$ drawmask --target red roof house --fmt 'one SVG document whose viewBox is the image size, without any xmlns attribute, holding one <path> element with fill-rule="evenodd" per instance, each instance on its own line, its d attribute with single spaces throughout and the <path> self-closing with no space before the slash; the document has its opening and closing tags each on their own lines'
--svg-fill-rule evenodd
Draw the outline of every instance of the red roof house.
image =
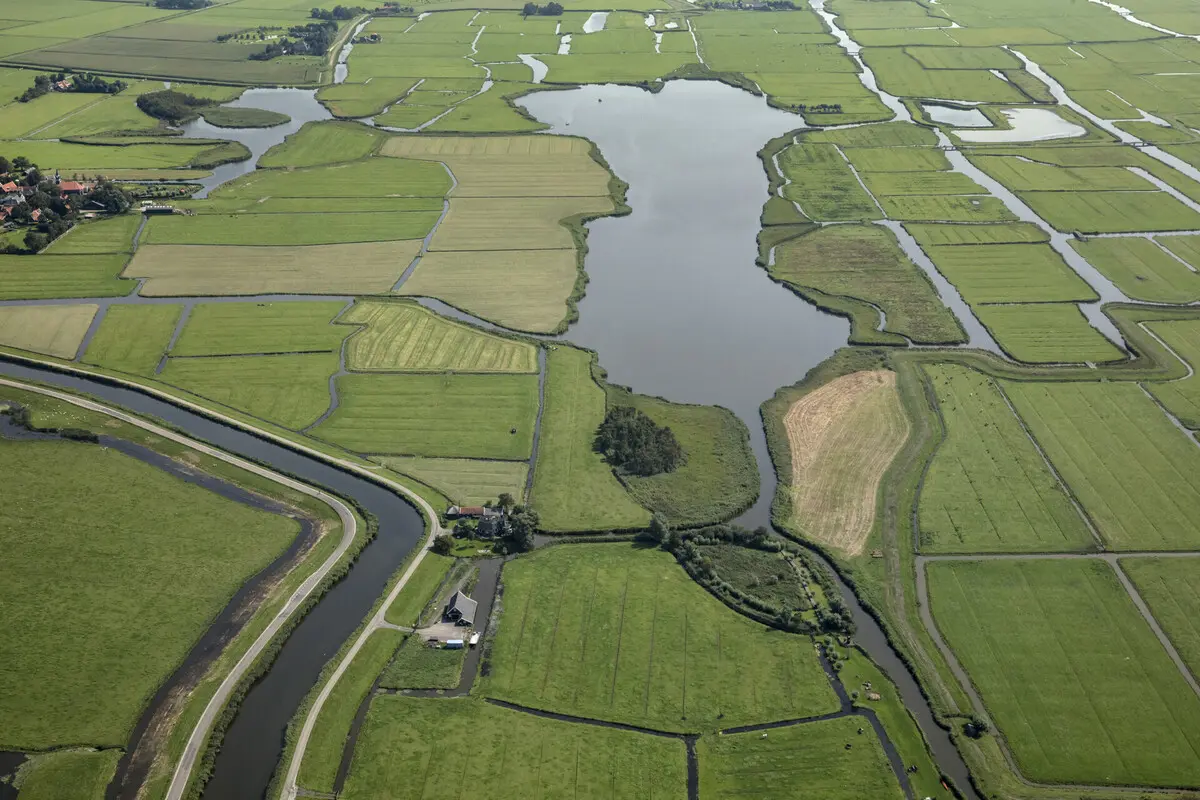
<svg viewBox="0 0 1200 800">
<path fill-rule="evenodd" d="M 87 191 L 87 186 L 81 183 L 74 181 L 62 181 L 58 187 L 63 194 L 80 194 Z"/>
<path fill-rule="evenodd" d="M 41 209 L 34 209 L 31 214 L 31 218 L 33 222 L 39 222 L 41 215 Z"/>
<path fill-rule="evenodd" d="M 20 187 L 14 182 L 10 181 L 8 182 L 0 183 L 0 192 L 9 193 L 17 192 Z"/>
</svg>

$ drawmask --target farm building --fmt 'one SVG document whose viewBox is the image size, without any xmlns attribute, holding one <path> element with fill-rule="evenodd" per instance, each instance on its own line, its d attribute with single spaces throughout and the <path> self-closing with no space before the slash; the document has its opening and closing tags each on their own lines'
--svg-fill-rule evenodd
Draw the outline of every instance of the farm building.
<svg viewBox="0 0 1200 800">
<path fill-rule="evenodd" d="M 449 507 L 447 511 L 447 516 L 453 518 L 481 518 L 496 517 L 500 516 L 501 511 L 481 506 L 459 506 L 455 505 Z"/>
<path fill-rule="evenodd" d="M 460 625 L 473 625 L 478 603 L 460 591 L 456 591 L 449 600 L 445 609 L 445 617 Z"/>
</svg>

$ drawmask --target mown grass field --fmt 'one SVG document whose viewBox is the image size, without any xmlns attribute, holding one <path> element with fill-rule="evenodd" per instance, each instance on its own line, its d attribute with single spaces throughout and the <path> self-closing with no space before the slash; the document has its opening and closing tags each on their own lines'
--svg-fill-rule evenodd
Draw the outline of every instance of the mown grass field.
<svg viewBox="0 0 1200 800">
<path fill-rule="evenodd" d="M 799 204 L 805 215 L 816 221 L 861 221 L 882 218 L 882 213 L 870 196 L 857 181 L 852 170 L 835 145 L 810 143 L 793 145 L 780 153 L 779 164 L 785 176 L 792 181 L 784 187 L 784 196 Z"/>
<path fill-rule="evenodd" d="M 1178 417 L 1183 424 L 1192 429 L 1200 429 L 1200 369 L 1185 379 L 1167 382 L 1148 382 L 1144 385 L 1169 410 Z M 1194 369 L 1200 368 L 1200 320 L 1166 321 L 1148 323 L 1148 328 L 1160 337 Z"/>
<path fill-rule="evenodd" d="M 1015 216 L 1005 207 L 1000 199 L 990 196 L 899 195 L 882 197 L 878 200 L 889 218 L 902 221 L 924 221 L 970 223 L 1010 222 L 1016 220 Z"/>
<path fill-rule="evenodd" d="M 683 741 L 551 720 L 500 708 L 474 698 L 424 699 L 383 695 L 373 699 L 342 796 L 350 800 L 415 800 L 443 798 L 465 786 L 486 786 L 489 799 L 520 800 L 531 797 L 615 798 L 619 800 L 662 798 L 681 800 L 687 797 L 685 748 Z"/>
<path fill-rule="evenodd" d="M 1200 449 L 1163 414 L 1138 386 L 1127 383 L 1045 383 L 1005 382 L 1003 388 L 1050 459 L 1083 506 L 1111 550 L 1154 550 L 1195 549 L 1200 542 L 1200 532 L 1194 522 L 1200 514 L 1200 489 L 1193 477 L 1200 473 Z"/>
<path fill-rule="evenodd" d="M 344 302 L 280 302 L 267 304 L 231 302 L 201 303 L 194 306 L 171 353 L 172 357 L 266 354 L 336 351 L 350 330 L 330 324 L 345 307 Z"/>
<path fill-rule="evenodd" d="M 543 529 L 551 531 L 589 531 L 645 527 L 651 514 L 630 496 L 614 476 L 610 467 L 593 448 L 595 434 L 606 413 L 605 391 L 591 378 L 591 353 L 571 348 L 559 347 L 549 352 L 540 445 L 536 464 L 531 502 L 538 511 Z"/>
<path fill-rule="evenodd" d="M 466 649 L 451 650 L 427 647 L 420 636 L 411 635 L 402 644 L 391 661 L 380 675 L 379 684 L 385 688 L 418 689 L 448 689 L 456 687 L 460 681 Z"/>
<path fill-rule="evenodd" d="M 219 403 L 291 429 L 300 429 L 311 424 L 328 409 L 330 402 L 328 378 L 338 370 L 338 356 L 334 352 L 317 354 L 241 356 L 169 359 L 161 375 L 163 381 Z"/>
<path fill-rule="evenodd" d="M 377 242 L 423 238 L 431 231 L 439 216 L 439 211 L 383 212 L 359 212 L 349 213 L 274 213 L 268 217 L 258 214 L 235 215 L 203 214 L 192 216 L 173 215 L 153 218 L 144 232 L 141 243 L 147 245 L 315 245 L 360 242 Z M 330 201 L 331 209 L 337 205 Z"/>
<path fill-rule="evenodd" d="M 386 612 L 386 618 L 389 623 L 406 627 L 415 627 L 421 620 L 422 612 L 428 604 L 454 562 L 453 558 L 428 552 L 396 599 Z"/>
<path fill-rule="evenodd" d="M 287 170 L 271 169 L 257 170 L 213 192 L 213 198 L 307 197 L 321 198 L 402 196 L 407 197 L 443 197 L 451 187 L 451 180 L 443 167 L 436 163 L 406 159 L 384 158 L 361 158 L 350 162 Z M 299 158 L 316 159 L 320 153 L 351 156 L 355 151 L 345 152 L 335 142 L 343 137 L 341 130 L 346 124 L 339 124 L 334 144 L 330 145 L 328 137 L 315 135 L 302 140 L 296 147 L 302 148 Z"/>
<path fill-rule="evenodd" d="M 77 224 L 65 235 L 55 240 L 46 251 L 47 254 L 62 255 L 116 253 L 131 252 L 133 239 L 142 218 L 137 214 L 130 213 L 102 220 Z"/>
<path fill-rule="evenodd" d="M 101 800 L 105 795 L 106 788 L 113 776 L 122 751 L 116 749 L 100 750 L 70 750 L 46 753 L 34 756 L 30 763 L 22 767 L 20 792 L 23 799 L 42 800 L 58 800 L 69 797 L 79 800 Z"/>
<path fill-rule="evenodd" d="M 18 306 L 0 307 L 0 344 L 7 346 L 66 359 L 74 358 L 98 309 L 93 303 L 70 305 Z"/>
<path fill-rule="evenodd" d="M 449 211 L 432 239 L 430 249 L 434 251 L 474 251 L 575 249 L 575 242 L 571 232 L 561 221 L 579 215 L 600 216 L 613 211 L 612 199 L 606 197 L 527 197 L 515 199 L 503 198 L 456 198 L 451 200 Z"/>
<path fill-rule="evenodd" d="M 574 249 L 514 250 L 430 253 L 423 257 L 415 271 L 400 287 L 399 294 L 434 297 L 489 321 L 515 330 L 543 333 L 553 332 L 563 321 L 568 313 L 567 301 L 575 287 L 578 276 L 577 253 Z"/>
<path fill-rule="evenodd" d="M 128 259 L 128 255 L 86 256 L 41 254 L 36 256 L 18 255 L 0 255 L 0 299 L 37 299 L 123 296 L 133 291 L 137 282 L 118 278 Z"/>
<path fill-rule="evenodd" d="M 925 366 L 946 429 L 945 438 L 935 453 L 920 493 L 920 546 L 923 552 L 1013 552 L 1078 551 L 1097 547 L 1085 523 L 1004 400 L 993 380 L 984 375 L 956 365 Z"/>
<path fill-rule="evenodd" d="M 751 723 L 808 716 L 835 710 L 837 703 L 809 639 L 773 630 L 747 620 L 706 593 L 665 552 L 623 544 L 554 547 L 506 564 L 503 574 L 504 606 L 490 655 L 490 674 L 478 683 L 482 694 L 537 708 L 673 731 L 702 731 Z"/>
<path fill-rule="evenodd" d="M 1092 560 L 1037 561 L 937 562 L 927 565 L 932 608 L 937 624 L 962 661 L 1027 779 L 1057 783 L 1187 786 L 1200 783 L 1200 699 L 1191 691 L 1106 563 Z"/>
<path fill-rule="evenodd" d="M 1088 322 L 1076 305 L 1065 303 L 1026 303 L 1006 305 L 976 305 L 973 309 L 980 322 L 987 327 L 999 345 L 1009 356 L 1018 361 L 1037 364 L 1101 362 L 1122 360 L 1124 354 Z"/>
<path fill-rule="evenodd" d="M 528 467 L 527 462 L 468 459 L 458 459 L 415 457 L 385 457 L 378 460 L 389 468 L 410 476 L 437 489 L 459 505 L 480 505 L 488 501 L 495 501 L 501 493 L 509 493 L 515 498 L 521 498 L 524 492 Z"/>
<path fill-rule="evenodd" d="M 943 305 L 929 280 L 905 255 L 890 232 L 879 226 L 844 225 L 823 228 L 778 246 L 775 252 L 775 262 L 767 268 L 772 276 L 802 290 L 808 286 L 824 294 L 858 298 L 882 308 L 887 316 L 886 329 L 922 343 L 951 343 L 964 341 L 964 334 L 952 312 Z M 872 328 L 880 324 L 876 313 Z"/>
<path fill-rule="evenodd" d="M 500 337 L 445 319 L 413 302 L 358 302 L 338 321 L 347 324 L 364 325 L 364 329 L 354 335 L 347 348 L 347 364 L 353 370 L 392 370 L 442 372 L 538 372 L 537 351 L 531 344 Z"/>
<path fill-rule="evenodd" d="M 258 162 L 258 167 L 309 167 L 356 160 L 370 156 L 385 138 L 381 132 L 360 124 L 336 122 L 307 123 L 297 132 L 287 137 L 283 143 L 272 148 L 263 155 Z M 339 85 L 323 88 L 322 93 L 342 88 Z"/>
<path fill-rule="evenodd" d="M 321 245 L 301 247 L 280 246 L 154 245 L 141 247 L 125 271 L 125 276 L 147 278 L 141 293 L 149 296 L 171 296 L 294 293 L 334 294 L 388 292 L 419 250 L 420 240 L 387 242 Z M 124 291 L 108 293 L 125 294 L 135 285 L 131 282 L 117 285 Z M 5 263 L 0 261 L 0 277 Z"/>
<path fill-rule="evenodd" d="M 1120 560 L 1120 567 L 1136 586 L 1137 590 L 1193 675 L 1200 674 L 1200 583 L 1200 558 L 1128 558 Z"/>
<path fill-rule="evenodd" d="M 1200 229 L 1200 214 L 1165 192 L 1024 192 L 1019 195 L 1033 210 L 1058 230 L 1068 232 L 1075 231 L 1086 233 L 1167 231 Z"/>
<path fill-rule="evenodd" d="M 1098 299 L 1095 291 L 1067 265 L 1059 254 L 1046 244 L 1013 244 L 961 245 L 924 248 L 938 270 L 950 280 L 968 303 L 991 303 L 1088 301 Z"/>
<path fill-rule="evenodd" d="M 183 309 L 181 305 L 130 305 L 110 306 L 82 358 L 85 362 L 137 375 L 153 375 L 167 348 Z"/>
<path fill-rule="evenodd" d="M 361 453 L 514 460 L 529 459 L 538 404 L 537 376 L 531 375 L 506 375 L 402 374 L 374 375 L 354 374 L 338 377 L 339 406 L 333 414 L 312 432 L 316 436 Z"/>
<path fill-rule="evenodd" d="M 6 635 L 0 643 L 0 658 L 6 677 L 0 685 L 0 711 L 5 719 L 0 742 L 5 749 L 46 748 L 64 744 L 124 745 L 143 706 L 245 579 L 269 563 L 292 539 L 298 530 L 293 521 L 238 505 L 113 450 L 87 444 L 56 442 L 0 442 L 0 463 L 7 485 L 0 517 L 5 558 L 0 563 L 5 592 Z"/>
<path fill-rule="evenodd" d="M 697 747 L 700 766 L 701 796 L 715 798 L 772 797 L 781 800 L 799 800 L 818 797 L 824 800 L 854 800 L 858 798 L 901 798 L 905 796 L 891 768 L 878 738 L 866 720 L 858 717 L 846 717 L 771 730 L 766 736 L 757 732 L 702 738 Z M 864 734 L 858 735 L 857 730 L 865 727 Z"/>
<path fill-rule="evenodd" d="M 1004 223 L 969 225 L 937 223 L 923 223 L 909 222 L 904 225 L 905 229 L 923 246 L 1003 244 L 1035 243 L 1048 241 L 1048 235 L 1041 229 L 1030 223 Z"/>
<path fill-rule="evenodd" d="M 389 105 L 401 97 L 417 83 L 418 78 L 376 78 L 367 83 L 343 83 L 322 87 L 318 92 L 317 98 L 334 116 L 352 118 L 373 116 L 381 113 Z"/>
<path fill-rule="evenodd" d="M 1190 270 L 1153 241 L 1140 238 L 1098 238 L 1085 241 L 1071 240 L 1071 246 L 1093 266 L 1111 280 L 1131 299 L 1157 303 L 1189 303 L 1200 299 L 1200 275 Z"/>
</svg>

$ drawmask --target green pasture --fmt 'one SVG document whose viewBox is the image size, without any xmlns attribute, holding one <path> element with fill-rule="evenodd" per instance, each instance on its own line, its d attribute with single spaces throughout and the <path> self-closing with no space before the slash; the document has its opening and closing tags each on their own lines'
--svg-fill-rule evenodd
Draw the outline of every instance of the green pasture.
<svg viewBox="0 0 1200 800">
<path fill-rule="evenodd" d="M 932 610 L 938 626 L 970 675 L 1023 774 L 1033 781 L 1098 785 L 1184 786 L 1200 784 L 1200 699 L 1188 687 L 1108 565 L 1100 560 L 1002 560 L 985 562 L 935 562 L 927 565 Z"/>
<path fill-rule="evenodd" d="M 541 526 L 548 531 L 588 531 L 644 527 L 649 521 L 650 513 L 635 501 L 616 479 L 610 468 L 593 446 L 596 431 L 606 414 L 606 393 L 594 380 L 591 372 L 592 354 L 572 348 L 559 347 L 549 352 L 540 445 L 535 468 L 531 502 L 540 515 Z"/>
<path fill-rule="evenodd" d="M 17 142 L 6 142 L 4 148 L 8 159 L 24 156 L 44 170 L 60 169 L 63 173 L 80 172 L 90 174 L 118 169 L 169 168 L 202 167 L 227 160 L 239 160 L 237 153 L 244 159 L 248 154 L 240 144 L 232 143 L 227 146 L 215 146 L 208 142 L 181 140 L 177 142 L 152 141 L 124 144 L 80 144 L 57 141 L 24 140 Z"/>
<path fill-rule="evenodd" d="M 883 90 L 901 97 L 928 97 L 949 100 L 979 101 L 993 103 L 1019 103 L 1027 100 L 1014 86 L 990 73 L 987 69 L 929 69 L 904 49 L 867 47 L 863 52 L 864 61 L 874 71 L 880 86 Z"/>
<path fill-rule="evenodd" d="M 389 623 L 406 627 L 414 627 L 422 622 L 422 613 L 430 603 L 435 593 L 454 563 L 453 558 L 428 552 L 398 596 L 386 612 L 386 618 Z"/>
<path fill-rule="evenodd" d="M 453 650 L 429 647 L 418 635 L 410 635 L 400 647 L 380 676 L 379 685 L 384 688 L 409 689 L 448 689 L 456 687 L 460 681 L 466 649 Z"/>
<path fill-rule="evenodd" d="M 43 139 L 90 136 L 133 131 L 148 133 L 163 131 L 163 124 L 158 120 L 142 112 L 136 105 L 136 99 L 131 88 L 116 96 L 81 95 L 87 97 L 106 99 L 93 102 L 47 126 L 40 128 L 34 138 Z"/>
<path fill-rule="evenodd" d="M 508 563 L 503 570 L 504 608 L 489 657 L 490 673 L 477 684 L 482 694 L 541 709 L 672 731 L 699 731 L 820 714 L 837 709 L 837 702 L 808 638 L 763 627 L 732 611 L 700 587 L 665 552 L 622 543 L 553 547 Z"/>
<path fill-rule="evenodd" d="M 311 167 L 358 160 L 374 153 L 385 136 L 382 132 L 360 124 L 344 122 L 311 122 L 306 124 L 297 132 L 288 136 L 283 143 L 268 150 L 259 160 L 258 167 Z M 326 87 L 332 91 L 340 86 Z"/>
<path fill-rule="evenodd" d="M 942 151 L 933 147 L 922 146 L 906 147 L 877 147 L 861 146 L 845 148 L 844 153 L 854 167 L 862 173 L 906 173 L 939 172 L 951 169 L 950 162 Z M 882 180 L 880 175 L 874 174 L 872 180 Z"/>
<path fill-rule="evenodd" d="M 388 108 L 386 112 L 376 117 L 375 121 L 378 125 L 392 128 L 409 129 L 415 129 L 431 121 L 446 109 L 442 106 L 418 105 L 399 103 Z"/>
<path fill-rule="evenodd" d="M 805 132 L 806 141 L 836 144 L 846 148 L 861 147 L 903 147 L 932 146 L 937 144 L 937 137 L 932 131 L 924 127 L 904 122 L 889 122 L 884 124 Z"/>
<path fill-rule="evenodd" d="M 518 460 L 530 458 L 538 401 L 537 377 L 533 375 L 407 374 L 351 374 L 337 378 L 339 405 L 330 417 L 313 431 L 314 435 L 357 452 L 425 456 Z"/>
<path fill-rule="evenodd" d="M 1037 364 L 1074 363 L 1095 363 L 1120 360 L 1125 355 L 1089 323 L 1077 306 L 1069 303 L 1021 303 L 1008 305 L 975 305 L 973 310 L 980 322 L 987 327 L 1000 346 L 1009 356 L 1018 361 Z"/>
<path fill-rule="evenodd" d="M 0 646 L 6 678 L 0 686 L 0 705 L 5 721 L 0 741 L 5 749 L 42 749 L 64 744 L 124 746 L 142 709 L 243 581 L 264 567 L 286 547 L 298 529 L 293 521 L 239 505 L 108 448 L 64 441 L 0 442 L 7 500 L 0 511 L 4 554 L 0 569 L 5 587 L 6 634 Z"/>
<path fill-rule="evenodd" d="M 325 201 L 324 213 L 275 213 L 267 217 L 260 214 L 232 215 L 219 214 L 177 215 L 154 217 L 147 226 L 142 237 L 142 244 L 259 245 L 308 245 L 422 239 L 431 231 L 439 216 L 439 211 L 370 212 L 337 213 L 337 199 L 330 198 Z"/>
<path fill-rule="evenodd" d="M 861 175 L 868 190 L 877 197 L 883 196 L 930 195 L 961 195 L 984 194 L 984 189 L 964 174 L 951 171 L 930 171 L 908 172 L 885 171 L 876 173 L 866 172 Z"/>
<path fill-rule="evenodd" d="M 110 253 L 131 253 L 134 236 L 142 220 L 141 214 L 129 213 L 118 216 L 95 221 L 78 223 L 65 234 L 52 242 L 45 252 L 49 255 L 105 254 Z"/>
<path fill-rule="evenodd" d="M 493 132 L 529 132 L 547 129 L 547 125 L 527 117 L 514 108 L 511 101 L 518 96 L 527 92 L 534 85 L 529 83 L 495 85 L 491 90 L 459 104 L 446 116 L 429 126 L 428 131 L 435 132 L 488 133 Z"/>
<path fill-rule="evenodd" d="M 1046 242 L 1049 238 L 1045 231 L 1033 224 L 1025 222 L 972 225 L 909 222 L 904 224 L 905 229 L 923 246 L 957 245 L 1012 244 L 1022 244 Z"/>
<path fill-rule="evenodd" d="M 522 498 L 525 489 L 528 464 L 522 461 L 510 461 L 417 457 L 380 457 L 379 461 L 390 469 L 410 476 L 436 489 L 459 505 L 481 505 L 488 501 L 495 501 L 501 493 L 509 493 L 515 498 Z"/>
<path fill-rule="evenodd" d="M 119 279 L 118 275 L 122 272 L 129 257 L 125 254 L 105 255 L 57 255 L 45 253 L 33 256 L 25 255 L 0 255 L 0 299 L 32 299 L 94 297 L 114 297 L 126 295 L 136 288 L 136 281 Z"/>
<path fill-rule="evenodd" d="M 1036 213 L 1058 230 L 1068 232 L 1076 231 L 1084 233 L 1141 232 L 1200 229 L 1200 214 L 1165 192 L 1160 191 L 1140 192 L 1024 192 L 1019 195 Z"/>
<path fill-rule="evenodd" d="M 441 197 L 451 188 L 450 178 L 443 166 L 437 162 L 390 158 L 372 158 L 340 164 L 292 170 L 257 170 L 214 191 L 213 198 L 258 199 L 264 197 L 325 198 L 398 196 L 405 197 Z M 331 201 L 322 205 L 324 209 L 336 210 L 336 202 Z"/>
<path fill-rule="evenodd" d="M 1188 303 L 1200 300 L 1200 277 L 1152 240 L 1134 237 L 1124 238 L 1099 238 L 1071 241 L 1071 246 L 1093 266 L 1108 278 L 1131 299 L 1156 303 Z"/>
<path fill-rule="evenodd" d="M 988 376 L 959 366 L 947 364 L 924 367 L 945 427 L 945 437 L 933 456 L 919 495 L 919 542 L 922 552 L 1029 552 L 1090 550 L 1097 547 L 1086 524 L 1005 401 L 997 386 Z"/>
<path fill-rule="evenodd" d="M 968 154 L 971 162 L 1012 191 L 1020 192 L 1031 191 L 1083 192 L 1090 191 L 1154 191 L 1154 185 L 1125 168 L 1117 166 L 1065 167 L 1017 157 L 1008 157 L 985 155 L 972 155 Z"/>
<path fill-rule="evenodd" d="M 345 307 L 345 302 L 317 302 L 243 303 L 239 302 L 201 303 L 194 306 L 172 352 L 172 357 L 193 356 L 220 356 L 337 351 L 349 331 L 330 323 Z"/>
<path fill-rule="evenodd" d="M 936 222 L 979 223 L 1016 221 L 1015 217 L 998 198 L 987 196 L 910 195 L 881 197 L 879 201 L 888 218 L 906 222 Z"/>
<path fill-rule="evenodd" d="M 19 788 L 21 800 L 61 800 L 68 797 L 78 800 L 102 800 L 106 795 L 106 789 L 114 775 L 121 751 L 117 749 L 96 750 L 64 750 L 34 755 L 31 760 L 21 767 Z"/>
<path fill-rule="evenodd" d="M 679 404 L 610 387 L 607 400 L 611 406 L 631 406 L 639 409 L 660 425 L 670 428 L 684 450 L 685 461 L 673 471 L 647 477 L 632 475 L 622 476 L 622 483 L 635 500 L 651 511 L 663 515 L 672 526 L 687 527 L 731 519 L 754 502 L 758 495 L 759 478 L 745 425 L 731 412 L 721 407 Z"/>
<path fill-rule="evenodd" d="M 347 350 L 347 365 L 354 370 L 389 370 L 435 372 L 538 372 L 536 347 L 528 343 L 500 337 L 447 319 L 412 302 L 382 302 L 362 301 L 353 306 L 338 322 L 365 327 L 350 340 Z"/>
<path fill-rule="evenodd" d="M 865 718 L 843 717 L 835 719 L 774 729 L 766 735 L 756 732 L 701 738 L 697 746 L 702 797 L 714 798 L 771 797 L 780 800 L 805 800 L 818 797 L 824 800 L 856 800 L 860 798 L 905 798 L 877 735 Z"/>
<path fill-rule="evenodd" d="M 1200 541 L 1200 532 L 1194 522 L 1200 512 L 1200 489 L 1193 477 L 1200 473 L 1200 451 L 1185 433 L 1181 432 L 1137 385 L 1128 383 L 1030 383 L 1011 381 L 1002 386 L 1039 443 L 1089 515 L 1110 550 L 1162 550 L 1195 549 Z"/>
<path fill-rule="evenodd" d="M 627 800 L 657 798 L 684 800 L 687 796 L 685 744 L 680 740 L 547 719 L 504 709 L 474 698 L 424 699 L 382 694 L 372 700 L 342 797 L 351 800 L 433 800 L 472 786 L 486 786 L 487 797 L 497 800 L 524 800 L 531 797 L 562 797 Z"/>
<path fill-rule="evenodd" d="M 136 375 L 148 376 L 153 375 L 167 348 L 183 309 L 181 305 L 129 305 L 111 305 L 102 320 L 82 360 L 88 363 Z"/>
<path fill-rule="evenodd" d="M 0 139 L 16 139 L 22 137 L 27 137 L 43 128 L 50 126 L 53 122 L 84 107 L 101 102 L 105 96 L 92 94 L 51 92 L 26 103 L 13 103 L 4 107 L 4 113 L 0 117 Z M 34 83 L 31 77 L 29 84 Z"/>
<path fill-rule="evenodd" d="M 1186 262 L 1195 269 L 1200 270 L 1200 235 L 1183 235 L 1181 236 L 1166 236 L 1155 239 L 1159 244 Z"/>
<path fill-rule="evenodd" d="M 1120 567 L 1135 585 L 1139 594 L 1146 602 L 1151 612 L 1193 675 L 1200 674 L 1200 582 L 1200 558 L 1185 557 L 1181 558 L 1126 558 L 1119 560 Z"/>
<path fill-rule="evenodd" d="M 317 98 L 334 116 L 345 118 L 360 118 L 373 116 L 382 113 L 387 106 L 397 101 L 416 84 L 419 78 L 376 78 L 367 83 L 349 83 L 335 84 L 323 87 L 318 91 Z"/>
<path fill-rule="evenodd" d="M 1200 375 L 1194 372 L 1185 378 L 1167 382 L 1146 382 L 1145 387 L 1186 426 L 1193 429 L 1200 429 Z M 1147 323 L 1147 327 L 1164 341 L 1195 370 L 1200 364 L 1200 320 L 1180 320 L 1176 321 L 1159 321 Z"/>
<path fill-rule="evenodd" d="M 774 263 L 767 268 L 771 276 L 803 292 L 810 288 L 827 295 L 860 299 L 883 309 L 887 318 L 886 330 L 922 343 L 952 343 L 964 341 L 964 334 L 952 312 L 943 305 L 928 278 L 901 250 L 893 234 L 883 227 L 874 225 L 841 225 L 822 228 L 777 246 Z M 865 331 L 855 330 L 854 338 L 867 338 L 879 325 L 878 314 L 870 308 Z"/>
<path fill-rule="evenodd" d="M 214 126 L 228 128 L 266 128 L 285 124 L 290 121 L 290 117 L 284 114 L 259 108 L 215 106 L 203 110 L 201 114 L 205 121 Z"/>
<path fill-rule="evenodd" d="M 1064 262 L 1061 256 L 1046 243 L 1025 244 L 1001 244 L 938 246 L 925 246 L 925 250 L 940 272 L 953 283 L 968 303 L 1038 303 L 1097 300 L 1099 295 Z"/>
<path fill-rule="evenodd" d="M 778 158 L 783 175 L 791 181 L 784 188 L 784 196 L 799 204 L 805 215 L 817 221 L 855 221 L 881 218 L 882 214 L 871 198 L 858 182 L 851 168 L 835 145 L 806 143 L 793 145 L 782 151 Z"/>
<path fill-rule="evenodd" d="M 328 409 L 330 402 L 328 378 L 338 370 L 338 357 L 336 353 L 298 354 L 185 358 L 170 358 L 160 376 L 162 381 L 221 404 L 291 429 L 300 429 L 311 424 Z"/>
</svg>

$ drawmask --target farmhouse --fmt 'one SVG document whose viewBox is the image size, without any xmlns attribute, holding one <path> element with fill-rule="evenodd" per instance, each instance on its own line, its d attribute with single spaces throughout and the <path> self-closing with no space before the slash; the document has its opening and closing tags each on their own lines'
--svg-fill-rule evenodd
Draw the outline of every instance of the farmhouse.
<svg viewBox="0 0 1200 800">
<path fill-rule="evenodd" d="M 450 506 L 447 511 L 447 516 L 453 518 L 483 518 L 498 517 L 502 514 L 499 510 L 478 506 Z"/>
<path fill-rule="evenodd" d="M 446 618 L 460 625 L 468 626 L 473 624 L 478 603 L 460 591 L 456 591 L 451 597 L 447 604 L 444 614 Z"/>
<path fill-rule="evenodd" d="M 61 181 L 58 187 L 60 191 L 63 195 L 76 195 L 81 194 L 89 190 L 88 185 L 75 181 Z"/>
</svg>

